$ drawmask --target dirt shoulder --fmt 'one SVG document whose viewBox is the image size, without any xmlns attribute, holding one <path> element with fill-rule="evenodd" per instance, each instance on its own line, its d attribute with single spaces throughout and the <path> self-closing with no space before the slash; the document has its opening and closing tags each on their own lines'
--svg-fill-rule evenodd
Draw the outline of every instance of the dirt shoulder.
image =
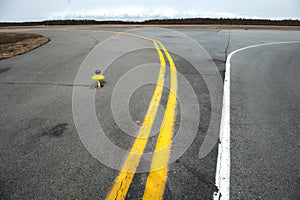
<svg viewBox="0 0 300 200">
<path fill-rule="evenodd" d="M 277 30 L 296 31 L 300 31 L 300 26 L 278 26 L 256 25 L 183 25 L 130 25 L 124 25 L 112 24 L 110 25 L 62 25 L 40 26 L 14 26 L 0 27 L 0 30 L 13 30 L 17 29 L 24 30 L 32 30 L 36 29 L 40 30 L 49 29 L 75 29 L 96 28 L 145 28 L 149 27 L 164 28 L 183 28 L 187 29 L 191 28 L 192 29 L 233 29 L 254 30 Z"/>
<path fill-rule="evenodd" d="M 23 54 L 45 44 L 50 41 L 50 39 L 41 35 L 36 34 L 24 33 L 12 33 L 0 32 L 0 59 L 3 59 L 12 57 L 18 55 Z"/>
</svg>

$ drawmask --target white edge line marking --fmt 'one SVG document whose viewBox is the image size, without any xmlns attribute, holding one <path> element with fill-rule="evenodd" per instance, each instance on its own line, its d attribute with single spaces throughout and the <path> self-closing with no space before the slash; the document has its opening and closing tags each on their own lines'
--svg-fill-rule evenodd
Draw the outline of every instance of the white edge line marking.
<svg viewBox="0 0 300 200">
<path fill-rule="evenodd" d="M 220 139 L 218 148 L 218 152 L 216 172 L 215 183 L 218 189 L 219 189 L 217 193 L 214 193 L 213 200 L 229 200 L 230 196 L 230 77 L 231 59 L 233 55 L 241 51 L 252 48 L 270 45 L 285 44 L 296 43 L 300 43 L 300 41 L 288 41 L 286 42 L 274 42 L 248 46 L 231 52 L 227 58 L 226 63 L 226 67 L 224 83 L 223 98 L 223 103 L 221 119 L 220 130 Z"/>
</svg>

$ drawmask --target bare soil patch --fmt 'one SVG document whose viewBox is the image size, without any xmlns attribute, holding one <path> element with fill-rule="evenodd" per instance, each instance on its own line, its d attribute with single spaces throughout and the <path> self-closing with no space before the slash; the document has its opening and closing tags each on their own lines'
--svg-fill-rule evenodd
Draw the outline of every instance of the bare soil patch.
<svg viewBox="0 0 300 200">
<path fill-rule="evenodd" d="M 50 41 L 50 39 L 41 35 L 28 33 L 14 33 L 0 32 L 0 59 L 10 58 L 10 57 L 18 55 L 23 54 L 34 49 L 43 45 Z"/>
</svg>

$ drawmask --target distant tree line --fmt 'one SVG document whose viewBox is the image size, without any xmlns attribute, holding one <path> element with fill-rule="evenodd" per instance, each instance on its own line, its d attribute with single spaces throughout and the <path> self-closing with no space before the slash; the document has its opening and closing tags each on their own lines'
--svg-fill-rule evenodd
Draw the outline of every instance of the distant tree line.
<svg viewBox="0 0 300 200">
<path fill-rule="evenodd" d="M 36 22 L 0 22 L 0 26 L 40 26 L 46 25 L 44 26 L 57 25 L 91 25 L 110 24 L 129 24 L 132 22 L 116 21 L 105 21 L 87 20 L 75 20 L 71 19 L 73 20 L 51 20 Z"/>
<path fill-rule="evenodd" d="M 51 20 L 36 22 L 0 22 L 0 27 L 9 26 L 41 26 L 46 25 L 44 26 L 57 25 L 105 25 L 112 24 L 129 25 L 127 24 L 137 25 L 141 24 L 142 25 L 184 25 L 184 24 L 191 25 L 259 25 L 282 26 L 300 26 L 300 20 L 279 20 L 257 19 L 245 19 L 241 18 L 237 19 L 219 18 L 218 19 L 208 18 L 183 18 L 181 19 L 163 19 L 147 20 L 142 22 L 126 21 L 107 21 L 85 20 Z"/>
<path fill-rule="evenodd" d="M 188 24 L 193 25 L 191 24 L 200 25 L 261 25 L 280 26 L 300 26 L 300 21 L 298 20 L 278 20 L 258 19 L 245 19 L 241 18 L 237 19 L 219 18 L 218 19 L 206 18 L 189 18 L 187 19 L 174 19 L 154 20 L 149 20 L 142 22 L 145 24 Z"/>
</svg>

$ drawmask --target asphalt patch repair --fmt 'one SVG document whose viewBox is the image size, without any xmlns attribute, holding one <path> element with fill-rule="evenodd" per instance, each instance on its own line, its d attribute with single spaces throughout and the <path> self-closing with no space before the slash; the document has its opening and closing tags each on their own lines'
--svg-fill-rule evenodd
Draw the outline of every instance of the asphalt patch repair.
<svg viewBox="0 0 300 200">
<path fill-rule="evenodd" d="M 42 134 L 42 135 L 53 136 L 58 137 L 62 135 L 66 129 L 68 124 L 66 123 L 61 123 L 63 124 L 59 124 L 55 126 L 48 130 L 45 130 Z"/>
<path fill-rule="evenodd" d="M 1 32 L 0 35 L 0 59 L 3 59 L 12 57 L 18 55 L 23 54 L 47 43 L 51 40 L 50 39 L 41 35 L 28 33 L 13 33 Z"/>
</svg>

